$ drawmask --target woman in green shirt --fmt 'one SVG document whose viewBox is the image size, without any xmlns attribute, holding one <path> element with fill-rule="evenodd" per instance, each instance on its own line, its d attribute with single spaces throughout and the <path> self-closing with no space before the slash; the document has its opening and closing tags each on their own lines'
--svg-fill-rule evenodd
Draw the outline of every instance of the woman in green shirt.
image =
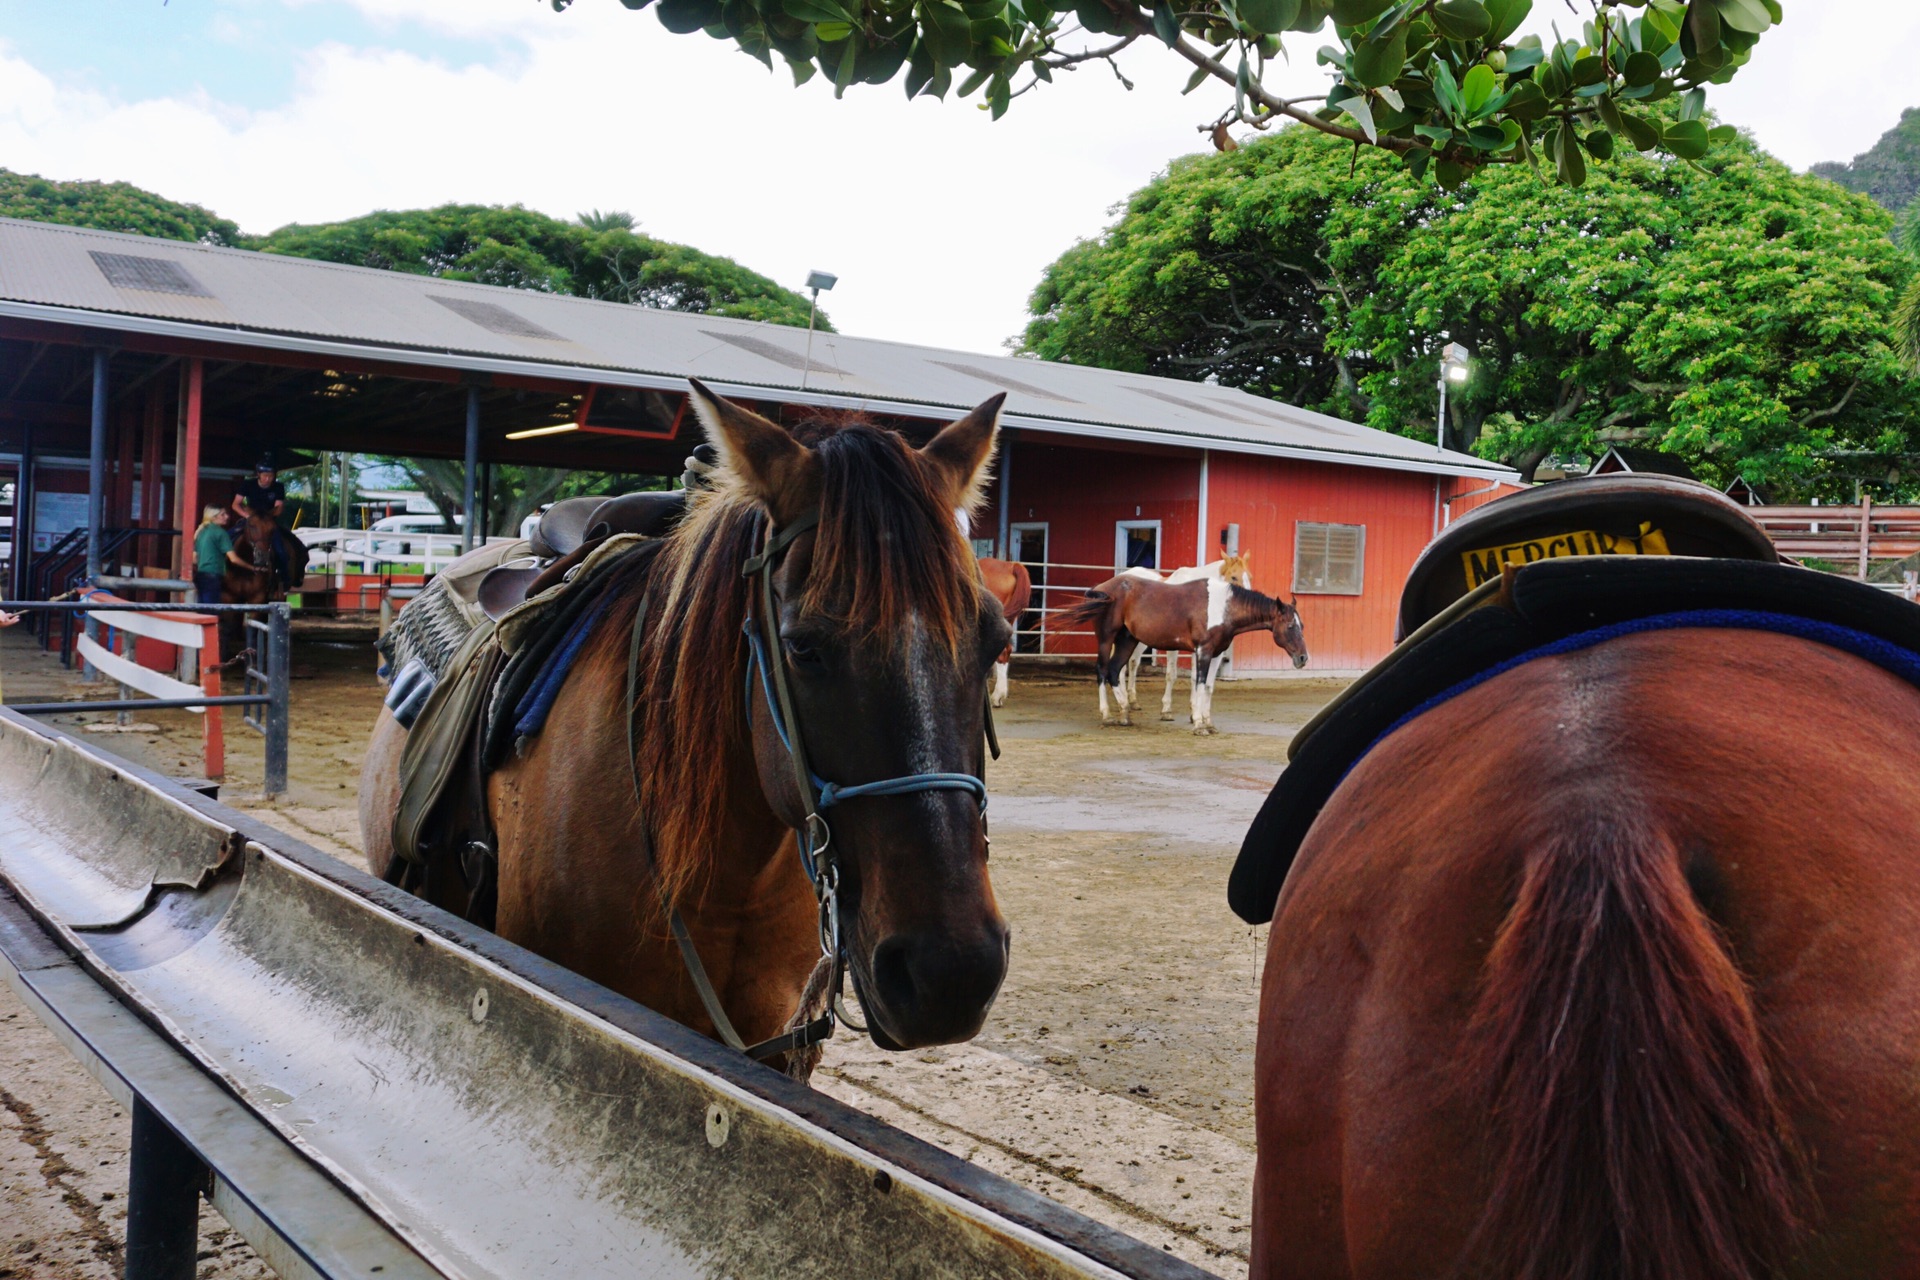
<svg viewBox="0 0 1920 1280">
<path fill-rule="evenodd" d="M 226 564 L 230 561 L 244 568 L 251 568 L 233 552 L 233 537 L 224 524 L 225 514 L 223 507 L 207 506 L 194 536 L 194 580 L 198 604 L 220 604 Z"/>
</svg>

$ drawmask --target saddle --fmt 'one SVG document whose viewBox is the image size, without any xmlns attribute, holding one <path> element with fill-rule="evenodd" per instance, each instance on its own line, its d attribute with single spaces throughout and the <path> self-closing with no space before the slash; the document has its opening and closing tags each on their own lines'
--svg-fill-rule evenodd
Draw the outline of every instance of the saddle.
<svg viewBox="0 0 1920 1280">
<path fill-rule="evenodd" d="M 1630 476 L 1560 483 L 1494 504 L 1464 519 L 1421 555 L 1401 602 L 1401 624 L 1408 632 L 1392 653 L 1308 722 L 1288 745 L 1288 764 L 1253 823 L 1229 879 L 1228 904 L 1248 923 L 1268 923 L 1299 847 L 1328 799 L 1371 748 L 1401 725 L 1462 691 L 1530 659 L 1578 650 L 1635 631 L 1701 626 L 1781 631 L 1845 649 L 1920 685 L 1920 609 L 1874 587 L 1784 563 L 1742 509 L 1704 488 L 1662 477 Z M 1554 547 L 1592 532 L 1599 554 L 1570 554 Z M 1470 580 L 1490 553 L 1500 568 L 1477 586 Z M 1543 555 L 1509 550 L 1531 544 L 1547 547 Z M 1506 504 L 1523 505 L 1517 515 L 1496 510 Z"/>
<path fill-rule="evenodd" d="M 395 857 L 388 870 L 389 880 L 489 928 L 493 923 L 496 843 L 486 805 L 486 779 L 523 741 L 540 732 L 573 660 L 603 613 L 608 589 L 637 556 L 650 558 L 685 509 L 686 493 L 647 493 L 611 499 L 569 499 L 549 509 L 547 518 L 568 507 L 544 536 L 461 558 L 460 596 L 473 600 L 472 628 L 441 671 L 407 668 L 388 690 L 387 705 L 409 730 L 400 765 L 401 788 L 392 831 Z"/>
<path fill-rule="evenodd" d="M 546 509 L 528 541 L 526 553 L 491 569 L 478 585 L 477 600 L 486 617 L 496 619 L 559 582 L 606 538 L 625 534 L 648 538 L 664 537 L 684 515 L 688 491 L 644 491 L 611 497 L 585 496 L 560 500 Z"/>
<path fill-rule="evenodd" d="M 1500 578 L 1503 569 L 1562 557 L 1626 555 L 1740 559 L 1773 562 L 1780 558 L 1766 532 L 1738 505 L 1697 481 L 1657 475 L 1622 473 L 1544 485 L 1471 511 L 1436 538 L 1415 561 L 1402 594 L 1395 639 L 1400 642 L 1457 600 L 1487 582 Z"/>
</svg>

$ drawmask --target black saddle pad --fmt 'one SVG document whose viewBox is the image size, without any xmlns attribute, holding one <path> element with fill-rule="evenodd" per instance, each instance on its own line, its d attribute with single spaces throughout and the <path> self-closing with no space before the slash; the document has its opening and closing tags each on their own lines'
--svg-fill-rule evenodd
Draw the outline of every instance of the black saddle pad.
<svg viewBox="0 0 1920 1280">
<path fill-rule="evenodd" d="M 1773 562 L 1779 558 L 1766 532 L 1740 506 L 1699 482 L 1666 476 L 1627 473 L 1585 478 L 1545 485 L 1502 499 L 1470 512 L 1436 538 L 1414 563 L 1402 595 L 1395 640 L 1404 638 L 1484 582 L 1499 578 L 1504 567 L 1564 557 L 1613 555 L 1705 557 Z"/>
<path fill-rule="evenodd" d="M 1789 565 L 1724 559 L 1595 557 L 1539 561 L 1481 587 L 1479 595 L 1458 605 L 1463 612 L 1397 649 L 1304 728 L 1289 746 L 1289 763 L 1252 824 L 1229 879 L 1228 904 L 1247 923 L 1268 923 L 1299 847 L 1322 808 L 1352 768 L 1380 738 L 1431 701 L 1500 665 L 1581 633 L 1669 615 L 1697 615 L 1719 612 L 1778 615 L 1863 634 L 1883 644 L 1884 651 L 1856 653 L 1920 684 L 1920 608 L 1865 584 Z"/>
</svg>

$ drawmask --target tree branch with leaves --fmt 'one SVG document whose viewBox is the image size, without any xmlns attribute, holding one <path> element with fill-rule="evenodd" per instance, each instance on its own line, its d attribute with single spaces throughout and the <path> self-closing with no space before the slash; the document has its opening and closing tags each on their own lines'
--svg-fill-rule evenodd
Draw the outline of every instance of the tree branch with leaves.
<svg viewBox="0 0 1920 1280">
<path fill-rule="evenodd" d="M 821 73 L 840 95 L 855 84 L 883 84 L 902 76 L 907 97 L 983 94 L 983 105 L 997 120 L 1017 98 L 1088 61 L 1109 62 L 1134 42 L 1156 41 L 1194 67 L 1188 92 L 1210 81 L 1233 89 L 1233 107 L 1208 127 L 1220 138 L 1228 121 L 1260 128 L 1287 121 L 1400 155 L 1418 176 L 1432 172 L 1449 188 L 1486 164 L 1545 163 L 1568 185 L 1584 182 L 1588 158 L 1609 159 L 1618 144 L 1697 161 L 1719 140 L 1704 120 L 1705 87 L 1728 81 L 1783 14 L 1780 0 L 1568 0 L 1569 16 L 1583 17 L 1578 33 L 1546 45 L 1535 35 L 1515 40 L 1534 0 L 1074 0 L 1058 7 L 1050 0 L 621 0 L 630 10 L 653 6 L 666 29 L 729 41 L 770 68 L 781 57 L 799 85 Z M 1289 53 L 1287 42 L 1331 32 L 1315 56 L 1331 80 L 1325 93 L 1289 98 L 1268 88 L 1268 70 Z M 1676 96 L 1688 103 L 1679 113 L 1650 113 L 1647 107 Z"/>
</svg>

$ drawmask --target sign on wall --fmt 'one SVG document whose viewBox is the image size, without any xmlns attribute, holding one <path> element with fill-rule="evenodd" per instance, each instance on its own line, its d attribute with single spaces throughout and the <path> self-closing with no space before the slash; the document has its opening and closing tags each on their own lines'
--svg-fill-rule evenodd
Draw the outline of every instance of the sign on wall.
<svg viewBox="0 0 1920 1280">
<path fill-rule="evenodd" d="M 36 553 L 48 550 L 54 542 L 72 531 L 87 526 L 88 494 L 40 491 L 34 494 L 33 549 Z"/>
</svg>

